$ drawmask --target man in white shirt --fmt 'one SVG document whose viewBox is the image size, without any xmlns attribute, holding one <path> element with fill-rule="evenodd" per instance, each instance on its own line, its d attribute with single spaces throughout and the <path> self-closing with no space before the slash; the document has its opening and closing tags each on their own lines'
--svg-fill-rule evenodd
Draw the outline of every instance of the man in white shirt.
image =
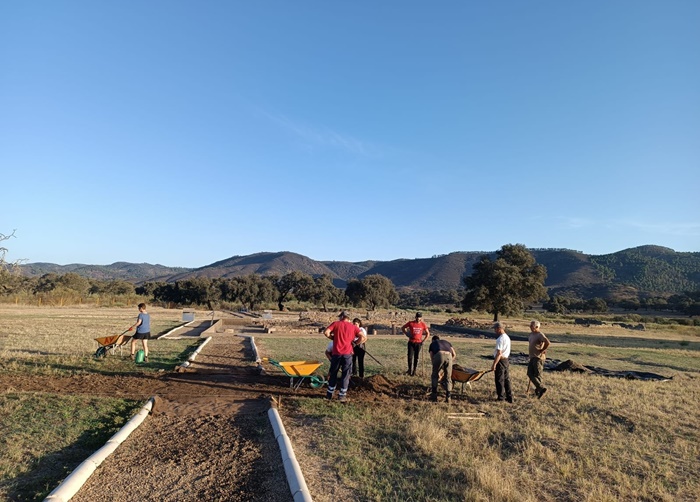
<svg viewBox="0 0 700 502">
<path fill-rule="evenodd" d="M 505 401 L 512 403 L 513 399 L 509 374 L 509 363 L 508 359 L 511 351 L 511 341 L 505 330 L 505 326 L 499 322 L 494 323 L 494 330 L 497 335 L 496 345 L 496 349 L 494 353 L 494 361 L 492 366 L 492 370 L 495 374 L 495 382 L 498 401 Z"/>
</svg>

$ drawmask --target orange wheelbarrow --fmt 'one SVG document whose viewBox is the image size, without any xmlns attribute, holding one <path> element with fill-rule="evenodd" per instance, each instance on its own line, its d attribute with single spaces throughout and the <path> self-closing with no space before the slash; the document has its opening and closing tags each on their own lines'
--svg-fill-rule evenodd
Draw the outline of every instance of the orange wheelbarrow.
<svg viewBox="0 0 700 502">
<path fill-rule="evenodd" d="M 480 371 L 469 369 L 465 369 L 458 365 L 453 365 L 452 370 L 452 379 L 454 383 L 461 383 L 460 395 L 463 394 L 465 385 L 469 386 L 471 389 L 471 383 L 480 380 L 484 375 L 493 371 L 494 370 Z"/>
<path fill-rule="evenodd" d="M 315 389 L 321 387 L 327 383 L 324 378 L 313 373 L 324 363 L 317 361 L 294 361 L 282 362 L 267 358 L 263 358 L 263 360 L 282 370 L 286 376 L 290 377 L 290 388 L 296 390 L 301 386 L 304 381 L 308 381 L 311 387 Z"/>
<path fill-rule="evenodd" d="M 125 334 L 132 329 L 130 328 L 118 335 L 97 338 L 93 339 L 100 345 L 93 356 L 98 359 L 106 357 L 108 351 L 113 350 L 118 347 L 121 347 L 128 343 L 132 337 Z"/>
</svg>

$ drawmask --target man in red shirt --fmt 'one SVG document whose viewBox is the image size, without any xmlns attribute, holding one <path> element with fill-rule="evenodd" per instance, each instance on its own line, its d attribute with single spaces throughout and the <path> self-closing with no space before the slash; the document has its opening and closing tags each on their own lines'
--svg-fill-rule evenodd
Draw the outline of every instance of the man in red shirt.
<svg viewBox="0 0 700 502">
<path fill-rule="evenodd" d="M 333 341 L 333 345 L 330 368 L 330 375 L 326 399 L 332 399 L 337 384 L 338 374 L 338 370 L 342 368 L 339 398 L 340 402 L 346 402 L 352 368 L 353 342 L 360 344 L 365 342 L 366 340 L 359 327 L 350 321 L 350 316 L 348 312 L 344 310 L 339 314 L 339 320 L 334 322 L 324 330 L 324 335 Z"/>
<path fill-rule="evenodd" d="M 422 319 L 422 315 L 419 311 L 416 315 L 415 320 L 407 322 L 402 328 L 403 333 L 409 338 L 407 350 L 408 368 L 407 374 L 415 376 L 417 366 L 420 352 L 423 343 L 430 334 L 429 329 Z"/>
</svg>

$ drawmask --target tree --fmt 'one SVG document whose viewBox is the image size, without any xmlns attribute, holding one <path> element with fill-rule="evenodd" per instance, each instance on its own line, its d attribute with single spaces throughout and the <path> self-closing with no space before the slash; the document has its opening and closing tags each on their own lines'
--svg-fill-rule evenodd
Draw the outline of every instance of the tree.
<svg viewBox="0 0 700 502">
<path fill-rule="evenodd" d="M 176 286 L 179 291 L 179 302 L 186 304 L 206 305 L 209 309 L 213 309 L 213 302 L 220 300 L 220 290 L 212 284 L 212 279 L 205 277 L 194 277 L 196 278 L 182 280 L 176 282 Z"/>
<path fill-rule="evenodd" d="M 179 303 L 179 293 L 176 288 L 175 284 L 159 282 L 152 292 L 154 300 L 169 303 Z"/>
<path fill-rule="evenodd" d="M 386 277 L 379 274 L 372 274 L 364 277 L 361 282 L 364 290 L 363 299 L 369 310 L 374 310 L 379 307 L 388 307 L 396 303 L 399 298 L 392 281 Z"/>
<path fill-rule="evenodd" d="M 511 315 L 523 311 L 525 302 L 538 301 L 547 297 L 544 282 L 546 278 L 546 269 L 543 265 L 537 264 L 533 256 L 523 244 L 506 244 L 496 254 L 496 259 L 492 260 L 488 255 L 481 256 L 478 262 L 474 264 L 472 274 L 463 279 L 467 291 L 461 304 L 464 311 L 475 309 L 484 310 L 494 315 L 494 321 L 498 321 L 499 315 Z"/>
<path fill-rule="evenodd" d="M 254 310 L 259 304 L 273 301 L 276 297 L 277 289 L 270 278 L 260 276 L 256 274 L 251 275 L 240 277 L 235 277 L 231 279 L 231 290 L 229 295 L 239 301 L 250 310 Z"/>
<path fill-rule="evenodd" d="M 69 291 L 74 292 L 82 296 L 86 294 L 90 287 L 90 283 L 88 279 L 73 272 L 69 272 L 58 277 L 57 282 L 57 286 Z"/>
<path fill-rule="evenodd" d="M 298 282 L 294 290 L 294 295 L 299 301 L 312 302 L 316 305 L 320 305 L 324 311 L 328 311 L 328 303 L 340 303 L 343 295 L 343 292 L 333 284 L 331 276 L 327 274 L 314 278 L 305 274 Z"/>
<path fill-rule="evenodd" d="M 275 283 L 278 293 L 278 309 L 283 312 L 284 308 L 284 302 L 288 299 L 289 295 L 296 291 L 301 286 L 305 286 L 312 282 L 311 277 L 308 275 L 298 271 L 293 271 L 286 274 L 276 280 Z"/>
<path fill-rule="evenodd" d="M 59 275 L 55 273 L 48 273 L 41 276 L 38 280 L 34 289 L 34 293 L 46 293 L 56 289 L 59 285 L 58 278 L 59 280 Z"/>
<path fill-rule="evenodd" d="M 25 281 L 21 276 L 19 270 L 20 261 L 12 263 L 8 263 L 5 258 L 8 251 L 6 247 L 0 245 L 0 294 L 9 294 L 21 288 L 21 286 Z M 7 235 L 0 233 L 0 243 L 15 236 L 15 229 L 12 233 Z"/>
<path fill-rule="evenodd" d="M 391 280 L 386 277 L 379 274 L 374 274 L 366 276 L 360 280 L 355 279 L 348 281 L 345 294 L 349 301 L 355 306 L 364 305 L 370 310 L 374 310 L 379 307 L 387 307 L 394 304 L 400 299 Z"/>
<path fill-rule="evenodd" d="M 604 299 L 597 297 L 585 301 L 584 310 L 589 310 L 593 313 L 600 313 L 607 312 L 608 306 Z"/>
<path fill-rule="evenodd" d="M 150 281 L 140 285 L 142 286 L 135 287 L 135 293 L 139 295 L 144 296 L 148 298 L 155 298 L 155 292 L 161 287 L 167 283 L 163 282 L 156 282 Z"/>
<path fill-rule="evenodd" d="M 549 300 L 545 301 L 542 305 L 545 310 L 549 312 L 563 314 L 568 310 L 569 303 L 566 299 L 556 295 L 549 297 Z"/>
<path fill-rule="evenodd" d="M 345 295 L 350 303 L 355 306 L 361 306 L 363 301 L 364 290 L 362 282 L 358 279 L 352 279 L 347 282 L 345 291 Z"/>
</svg>

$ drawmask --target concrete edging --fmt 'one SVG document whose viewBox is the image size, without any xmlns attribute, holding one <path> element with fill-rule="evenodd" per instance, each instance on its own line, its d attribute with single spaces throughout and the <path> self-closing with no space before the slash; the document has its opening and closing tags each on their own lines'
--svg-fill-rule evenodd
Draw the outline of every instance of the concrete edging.
<svg viewBox="0 0 700 502">
<path fill-rule="evenodd" d="M 154 403 L 154 397 L 151 397 L 137 414 L 132 417 L 123 427 L 108 440 L 106 444 L 86 459 L 61 482 L 44 500 L 50 502 L 67 502 L 76 494 L 98 467 L 110 454 L 114 452 L 121 443 L 125 441 L 130 434 L 139 427 L 151 411 Z"/>
<path fill-rule="evenodd" d="M 203 348 L 212 338 L 210 335 L 209 337 L 205 338 L 204 342 L 200 344 L 198 348 L 188 357 L 188 360 L 180 364 L 179 367 L 186 368 L 195 360 L 196 356 L 200 353 Z"/>
<path fill-rule="evenodd" d="M 250 335 L 246 335 L 240 334 L 236 336 L 239 336 L 244 338 L 248 338 L 251 344 L 255 361 L 260 367 L 261 365 L 262 360 L 259 356 L 259 355 L 256 344 L 255 343 L 254 337 Z"/>
<path fill-rule="evenodd" d="M 271 408 L 268 412 L 268 417 L 273 428 L 274 434 L 280 448 L 283 464 L 289 487 L 295 502 L 312 502 L 312 498 L 299 465 L 296 459 L 291 442 L 287 434 L 278 412 L 276 408 Z"/>
<path fill-rule="evenodd" d="M 173 328 L 165 333 L 154 338 L 154 339 L 158 340 L 167 337 L 176 331 L 183 328 L 188 326 L 194 322 L 195 321 L 191 321 L 184 323 L 177 326 Z"/>
<path fill-rule="evenodd" d="M 268 412 L 268 417 L 272 426 L 275 438 L 280 449 L 287 482 L 295 502 L 312 502 L 312 498 L 307 486 L 302 472 L 294 453 L 292 445 L 276 408 L 271 408 Z M 255 342 L 254 337 L 249 335 L 237 335 L 249 339 L 256 362 L 263 373 L 262 360 L 259 355 Z"/>
</svg>

